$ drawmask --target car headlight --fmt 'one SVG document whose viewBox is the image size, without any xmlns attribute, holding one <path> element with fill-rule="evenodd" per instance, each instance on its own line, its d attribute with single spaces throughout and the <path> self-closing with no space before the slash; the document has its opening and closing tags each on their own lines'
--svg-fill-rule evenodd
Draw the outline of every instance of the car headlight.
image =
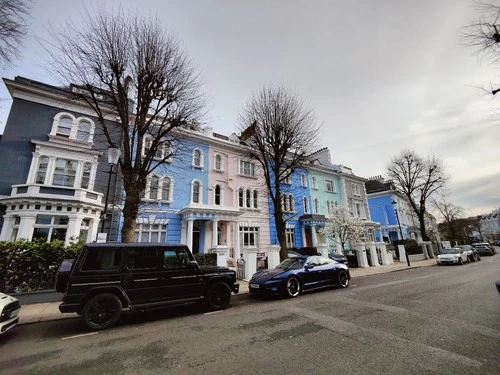
<svg viewBox="0 0 500 375">
<path fill-rule="evenodd" d="M 269 280 L 280 280 L 281 279 L 279 275 L 273 277 Z"/>
</svg>

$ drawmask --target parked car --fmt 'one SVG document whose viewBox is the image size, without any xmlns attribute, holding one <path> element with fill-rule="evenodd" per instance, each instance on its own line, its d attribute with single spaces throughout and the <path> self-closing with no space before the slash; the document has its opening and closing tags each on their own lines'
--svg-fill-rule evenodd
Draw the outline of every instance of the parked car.
<svg viewBox="0 0 500 375">
<path fill-rule="evenodd" d="M 274 269 L 258 271 L 254 274 L 249 282 L 249 292 L 255 294 L 283 295 L 291 298 L 296 297 L 303 292 L 318 288 L 336 285 L 341 288 L 345 288 L 349 285 L 350 275 L 349 268 L 344 264 L 339 263 L 331 259 L 317 255 L 308 256 L 299 255 L 289 257 L 282 262 Z"/>
<path fill-rule="evenodd" d="M 331 259 L 336 261 L 340 263 L 347 264 L 348 262 L 348 260 L 346 256 L 342 254 L 333 253 L 329 253 L 328 256 Z"/>
<path fill-rule="evenodd" d="M 19 301 L 15 298 L 0 292 L 0 334 L 2 334 L 8 330 L 16 325 L 19 321 L 18 315 L 21 308 Z"/>
<path fill-rule="evenodd" d="M 436 261 L 438 265 L 449 264 L 457 264 L 462 265 L 468 261 L 467 255 L 463 249 L 454 247 L 455 248 L 448 248 L 442 249 L 440 254 L 437 256 Z"/>
<path fill-rule="evenodd" d="M 66 260 L 60 265 L 56 281 L 56 290 L 64 294 L 59 310 L 63 313 L 77 312 L 81 316 L 86 326 L 92 330 L 101 330 L 114 325 L 120 317 L 123 308 L 127 307 L 135 311 L 181 303 L 203 301 L 213 310 L 222 310 L 230 304 L 231 292 L 238 293 L 240 285 L 236 283 L 236 272 L 224 267 L 200 267 L 186 245 L 174 245 L 147 243 L 94 243 L 86 245 L 75 260 Z"/>
<path fill-rule="evenodd" d="M 483 242 L 479 243 L 473 243 L 472 246 L 477 248 L 478 247 L 486 247 L 492 251 L 490 252 L 494 253 L 490 255 L 492 255 L 496 254 L 497 250 L 496 252 L 495 246 L 490 244 L 491 243 L 486 242 Z"/>
<path fill-rule="evenodd" d="M 457 248 L 461 248 L 467 255 L 468 261 L 471 262 L 479 261 L 481 260 L 479 252 L 478 253 L 477 249 L 470 245 L 458 245 Z"/>
<path fill-rule="evenodd" d="M 496 249 L 495 251 L 494 247 L 490 246 L 487 244 L 474 244 L 473 247 L 478 251 L 479 255 L 484 256 L 492 256 L 496 254 Z"/>
</svg>

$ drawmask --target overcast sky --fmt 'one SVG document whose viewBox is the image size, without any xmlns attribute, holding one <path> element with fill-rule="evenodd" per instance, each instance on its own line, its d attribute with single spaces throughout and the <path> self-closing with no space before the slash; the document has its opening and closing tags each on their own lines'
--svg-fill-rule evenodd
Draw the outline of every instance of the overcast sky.
<svg viewBox="0 0 500 375">
<path fill-rule="evenodd" d="M 355 174 L 365 177 L 384 175 L 389 161 L 404 148 L 414 149 L 423 156 L 434 155 L 443 160 L 451 178 L 449 198 L 454 204 L 464 207 L 468 214 L 486 213 L 500 206 L 500 99 L 486 94 L 474 86 L 489 87 L 500 79 L 495 68 L 479 61 L 473 53 L 460 45 L 460 29 L 479 18 L 471 0 L 424 0 L 420 1 L 378 0 L 350 1 L 324 0 L 238 1 L 140 0 L 140 9 L 146 16 L 159 15 L 167 29 L 178 36 L 195 65 L 200 69 L 205 92 L 211 100 L 206 121 L 216 132 L 228 135 L 237 130 L 237 114 L 251 95 L 265 84 L 282 83 L 296 90 L 315 111 L 318 120 L 323 126 L 320 146 L 331 149 L 332 163 L 350 166 Z M 46 40 L 49 22 L 58 26 L 69 18 L 76 21 L 86 2 L 62 0 L 36 0 L 32 10 L 31 34 Z M 32 35 L 26 40 L 21 58 L 8 69 L 1 71 L 3 77 L 12 78 L 19 75 L 52 84 L 56 83 L 42 62 L 42 48 Z M 0 120 L 5 126 L 11 101 L 0 101 Z M 125 9 L 136 9 L 137 1 L 108 1 L 107 5 L 122 4 Z M 9 98 L 3 83 L 0 88 L 0 98 Z"/>
</svg>

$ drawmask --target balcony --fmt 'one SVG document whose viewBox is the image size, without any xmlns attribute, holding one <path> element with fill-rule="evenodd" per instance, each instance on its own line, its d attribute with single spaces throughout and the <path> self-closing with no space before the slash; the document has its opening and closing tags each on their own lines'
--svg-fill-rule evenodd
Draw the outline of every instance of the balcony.
<svg viewBox="0 0 500 375">
<path fill-rule="evenodd" d="M 42 198 L 54 200 L 59 200 L 72 201 L 92 204 L 95 205 L 103 205 L 103 193 L 98 192 L 86 189 L 58 186 L 31 184 L 22 184 L 20 185 L 13 185 L 9 199 L 16 198 L 22 198 L 30 200 L 38 199 Z"/>
</svg>

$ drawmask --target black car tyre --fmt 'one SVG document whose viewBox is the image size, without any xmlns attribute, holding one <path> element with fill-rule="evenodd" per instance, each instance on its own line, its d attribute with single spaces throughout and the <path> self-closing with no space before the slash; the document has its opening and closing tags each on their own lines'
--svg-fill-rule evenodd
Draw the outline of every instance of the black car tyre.
<svg viewBox="0 0 500 375">
<path fill-rule="evenodd" d="M 337 275 L 337 286 L 341 288 L 345 288 L 348 287 L 349 283 L 349 279 L 346 271 L 344 270 L 340 270 Z"/>
<path fill-rule="evenodd" d="M 122 309 L 122 304 L 119 298 L 115 294 L 109 293 L 99 294 L 91 298 L 85 305 L 81 314 L 84 324 L 91 330 L 102 330 L 110 327 L 116 323 L 120 317 Z"/>
<path fill-rule="evenodd" d="M 231 297 L 231 291 L 229 287 L 226 283 L 222 282 L 215 282 L 209 286 L 206 292 L 205 299 L 207 304 L 211 310 L 223 310 L 229 305 Z"/>
<path fill-rule="evenodd" d="M 464 263 L 461 257 L 458 259 L 458 264 L 461 265 L 465 264 Z"/>
<path fill-rule="evenodd" d="M 302 289 L 301 283 L 300 282 L 297 277 L 293 276 L 292 276 L 287 279 L 286 284 L 286 296 L 290 298 L 292 298 L 296 297 L 301 293 Z"/>
</svg>

